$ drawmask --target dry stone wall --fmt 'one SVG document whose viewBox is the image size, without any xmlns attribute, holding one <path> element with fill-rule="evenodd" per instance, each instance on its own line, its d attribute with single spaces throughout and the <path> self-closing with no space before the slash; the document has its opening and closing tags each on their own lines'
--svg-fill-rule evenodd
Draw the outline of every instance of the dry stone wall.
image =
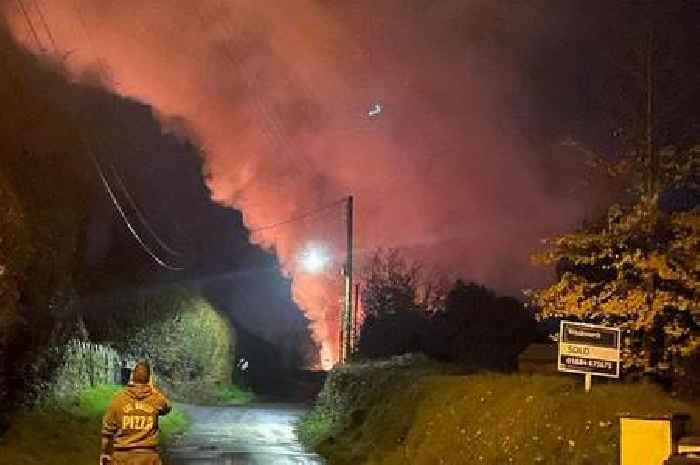
<svg viewBox="0 0 700 465">
<path fill-rule="evenodd" d="M 118 352 L 108 346 L 83 341 L 71 340 L 63 346 L 56 349 L 59 353 L 62 361 L 55 374 L 50 390 L 53 395 L 64 395 L 74 393 L 83 389 L 102 384 L 120 384 L 120 371 L 121 357 Z"/>
</svg>

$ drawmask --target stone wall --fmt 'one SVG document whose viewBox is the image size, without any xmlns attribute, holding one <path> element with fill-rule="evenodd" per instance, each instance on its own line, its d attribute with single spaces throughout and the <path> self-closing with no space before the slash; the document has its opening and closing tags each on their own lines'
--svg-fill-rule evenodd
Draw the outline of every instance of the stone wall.
<svg viewBox="0 0 700 465">
<path fill-rule="evenodd" d="M 63 346 L 56 349 L 62 361 L 56 372 L 50 387 L 50 393 L 54 395 L 64 395 L 74 393 L 82 389 L 102 384 L 120 384 L 120 369 L 121 357 L 115 350 L 107 346 L 76 340 L 72 340 Z"/>
</svg>

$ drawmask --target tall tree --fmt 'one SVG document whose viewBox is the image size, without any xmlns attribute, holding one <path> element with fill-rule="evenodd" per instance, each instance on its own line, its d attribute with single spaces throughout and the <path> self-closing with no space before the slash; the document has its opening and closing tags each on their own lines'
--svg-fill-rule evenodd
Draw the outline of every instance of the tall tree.
<svg viewBox="0 0 700 465">
<path fill-rule="evenodd" d="M 419 306 L 418 302 L 419 290 L 421 284 L 420 265 L 407 262 L 397 249 L 379 249 L 373 255 L 363 271 L 363 277 L 364 285 L 362 295 L 362 308 L 365 317 L 371 317 L 375 318 L 407 311 L 416 310 Z"/>
<path fill-rule="evenodd" d="M 475 283 L 467 283 L 457 279 L 447 294 L 444 313 L 435 316 L 432 321 L 445 340 L 447 351 L 446 358 L 451 361 L 465 364 L 469 366 L 496 369 L 508 369 L 514 367 L 517 355 L 537 337 L 536 322 L 524 308 L 522 303 L 510 297 L 498 297 L 493 291 Z"/>
<path fill-rule="evenodd" d="M 587 153 L 591 166 L 612 177 L 627 191 L 621 202 L 611 206 L 604 217 L 576 232 L 548 239 L 543 250 L 533 254 L 534 262 L 541 265 L 556 265 L 559 280 L 549 287 L 529 292 L 532 304 L 547 315 L 569 315 L 613 321 L 644 337 L 641 344 L 628 346 L 626 353 L 627 367 L 658 369 L 669 356 L 691 350 L 700 343 L 692 316 L 700 313 L 700 213 L 697 208 L 680 211 L 663 207 L 661 200 L 664 195 L 697 195 L 700 166 L 700 146 L 677 127 L 683 126 L 669 113 L 669 109 L 677 109 L 689 83 L 673 73 L 677 59 L 667 40 L 670 26 L 663 21 L 668 11 L 648 11 L 647 19 L 637 31 L 630 55 L 636 58 L 636 73 L 632 73 L 629 87 L 636 90 L 629 106 L 635 117 L 626 119 L 618 133 L 625 136 L 619 152 L 609 156 L 601 156 L 577 143 L 571 144 Z"/>
</svg>

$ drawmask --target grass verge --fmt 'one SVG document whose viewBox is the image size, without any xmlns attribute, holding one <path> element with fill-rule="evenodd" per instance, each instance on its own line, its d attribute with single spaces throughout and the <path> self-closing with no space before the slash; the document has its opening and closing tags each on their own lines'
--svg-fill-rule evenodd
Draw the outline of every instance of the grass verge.
<svg viewBox="0 0 700 465">
<path fill-rule="evenodd" d="M 535 465 L 617 465 L 619 458 L 619 415 L 658 415 L 683 412 L 700 419 L 700 406 L 687 404 L 674 399 L 654 385 L 634 385 L 615 383 L 597 384 L 591 393 L 585 393 L 578 379 L 567 376 L 528 376 L 497 374 L 477 374 L 462 376 L 437 374 L 438 369 L 424 366 L 416 368 L 384 368 L 379 371 L 371 367 L 348 368 L 332 374 L 315 408 L 297 427 L 301 441 L 327 458 L 330 465 L 413 465 L 504 464 Z"/>
<path fill-rule="evenodd" d="M 102 416 L 113 395 L 119 390 L 120 386 L 106 385 L 84 390 L 73 398 L 46 402 L 42 405 L 31 410 L 19 414 L 8 431 L 0 440 L 0 465 L 94 465 L 98 460 L 100 448 L 100 433 Z M 183 412 L 175 408 L 170 414 L 162 418 L 160 423 L 163 440 L 185 430 L 189 421 Z"/>
<path fill-rule="evenodd" d="M 195 382 L 189 383 L 181 383 L 177 386 L 169 386 L 169 391 L 176 401 L 190 404 L 210 406 L 222 406 L 245 405 L 257 400 L 253 392 L 241 388 L 233 384 L 218 384 Z"/>
<path fill-rule="evenodd" d="M 223 406 L 244 405 L 253 402 L 256 398 L 255 394 L 251 391 L 242 389 L 234 385 L 222 386 L 217 389 L 215 403 L 217 405 Z"/>
</svg>

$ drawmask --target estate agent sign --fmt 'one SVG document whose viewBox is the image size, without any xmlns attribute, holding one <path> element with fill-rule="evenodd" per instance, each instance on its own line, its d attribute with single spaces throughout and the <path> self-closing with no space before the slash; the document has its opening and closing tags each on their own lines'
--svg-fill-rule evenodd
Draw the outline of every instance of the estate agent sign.
<svg viewBox="0 0 700 465">
<path fill-rule="evenodd" d="M 620 329 L 566 321 L 561 321 L 559 341 L 558 370 L 563 372 L 578 373 L 586 374 L 587 391 L 590 388 L 590 375 L 619 378 L 620 372 Z"/>
</svg>

